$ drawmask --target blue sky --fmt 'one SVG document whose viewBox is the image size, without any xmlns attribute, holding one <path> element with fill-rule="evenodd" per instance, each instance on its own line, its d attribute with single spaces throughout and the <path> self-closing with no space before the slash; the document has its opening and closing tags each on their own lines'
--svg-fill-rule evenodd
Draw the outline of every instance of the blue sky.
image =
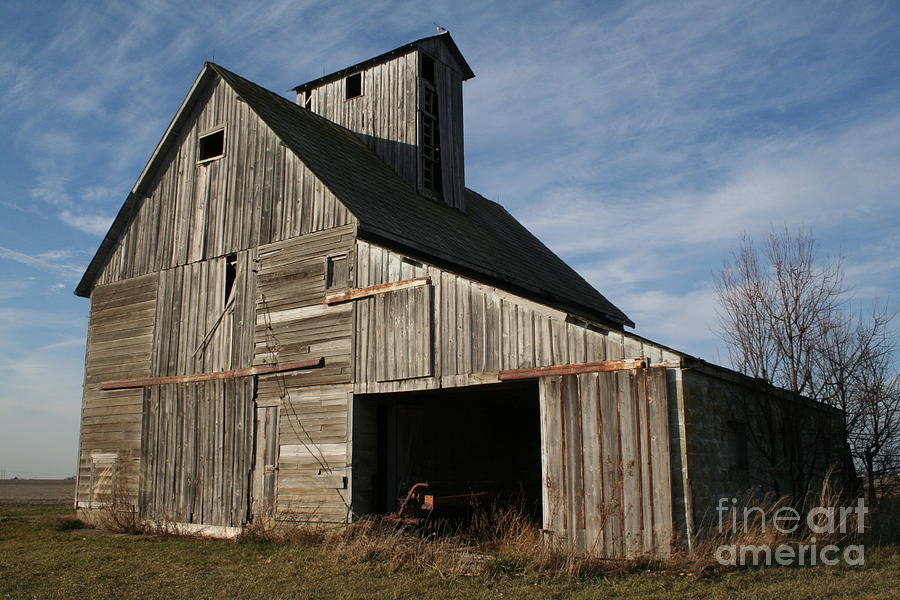
<svg viewBox="0 0 900 600">
<path fill-rule="evenodd" d="M 900 304 L 900 6 L 893 2 L 469 2 L 214 2 L 45 2 L 5 0 L 0 7 L 0 328 L 0 465 L 12 470 L 65 475 L 74 472 L 88 302 L 71 294 L 79 276 L 203 63 L 211 59 L 268 88 L 281 91 L 434 32 L 433 21 L 449 28 L 477 76 L 465 84 L 467 186 L 502 203 L 634 320 L 641 335 L 717 362 L 725 357 L 712 331 L 715 318 L 711 279 L 742 230 L 757 236 L 784 224 L 807 227 L 820 240 L 822 253 L 843 254 L 848 285 L 861 300 L 880 298 L 896 311 Z"/>
</svg>

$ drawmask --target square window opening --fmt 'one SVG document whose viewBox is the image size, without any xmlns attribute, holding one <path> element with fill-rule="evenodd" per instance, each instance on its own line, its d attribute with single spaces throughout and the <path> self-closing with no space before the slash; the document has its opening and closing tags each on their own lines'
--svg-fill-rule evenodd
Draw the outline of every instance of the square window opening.
<svg viewBox="0 0 900 600">
<path fill-rule="evenodd" d="M 327 257 L 326 274 L 326 289 L 345 288 L 349 286 L 349 263 L 347 254 L 341 254 Z"/>
<path fill-rule="evenodd" d="M 356 73 L 345 78 L 346 99 L 351 99 L 362 95 L 362 73 Z"/>
<path fill-rule="evenodd" d="M 222 157 L 224 154 L 225 145 L 224 138 L 225 133 L 224 128 L 220 130 L 201 136 L 198 143 L 198 162 L 206 161 Z"/>
</svg>

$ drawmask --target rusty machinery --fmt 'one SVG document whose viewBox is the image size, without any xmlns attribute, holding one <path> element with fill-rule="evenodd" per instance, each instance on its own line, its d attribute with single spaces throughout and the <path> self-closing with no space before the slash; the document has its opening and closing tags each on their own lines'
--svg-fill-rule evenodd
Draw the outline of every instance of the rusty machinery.
<svg viewBox="0 0 900 600">
<path fill-rule="evenodd" d="M 398 523 L 418 525 L 433 517 L 444 518 L 452 518 L 468 515 L 482 501 L 488 496 L 488 492 L 471 492 L 462 494 L 440 495 L 429 493 L 430 485 L 426 481 L 412 485 L 406 495 L 399 503 L 397 511 L 391 514 L 387 518 Z"/>
</svg>

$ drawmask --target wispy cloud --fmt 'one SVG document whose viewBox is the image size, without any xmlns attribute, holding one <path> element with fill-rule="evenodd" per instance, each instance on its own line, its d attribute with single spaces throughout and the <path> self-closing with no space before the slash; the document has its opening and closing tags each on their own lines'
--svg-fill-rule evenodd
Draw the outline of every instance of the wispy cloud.
<svg viewBox="0 0 900 600">
<path fill-rule="evenodd" d="M 710 314 L 714 314 L 715 300 L 714 292 L 711 286 L 705 285 L 682 293 L 668 292 L 660 290 L 651 290 L 636 292 L 624 295 L 623 299 L 630 309 L 632 318 L 642 324 L 638 329 L 639 334 L 643 328 L 654 331 L 659 342 L 676 347 L 699 342 L 710 342 L 716 340 L 715 325 L 710 319 Z"/>
<path fill-rule="evenodd" d="M 71 198 L 65 189 L 67 179 L 63 177 L 51 175 L 41 175 L 36 179 L 34 187 L 30 191 L 31 197 L 46 204 L 56 206 L 67 206 L 71 204 Z"/>
<path fill-rule="evenodd" d="M 80 253 L 76 253 L 70 250 L 54 250 L 32 255 L 20 252 L 0 246 L 0 260 L 8 260 L 60 275 L 70 279 L 80 276 L 84 269 L 83 263 L 78 260 Z"/>
<path fill-rule="evenodd" d="M 83 232 L 93 235 L 99 236 L 105 234 L 113 220 L 112 217 L 101 215 L 76 215 L 68 210 L 64 210 L 59 213 L 59 218 L 67 224 Z"/>
</svg>

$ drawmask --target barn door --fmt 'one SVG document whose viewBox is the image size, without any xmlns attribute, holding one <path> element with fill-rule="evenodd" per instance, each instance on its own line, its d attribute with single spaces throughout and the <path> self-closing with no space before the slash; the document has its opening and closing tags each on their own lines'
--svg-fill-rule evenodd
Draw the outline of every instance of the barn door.
<svg viewBox="0 0 900 600">
<path fill-rule="evenodd" d="M 664 367 L 541 378 L 542 450 L 544 528 L 551 532 L 551 537 L 577 549 L 580 553 L 615 558 L 647 554 L 665 557 L 671 551 L 672 513 L 666 374 Z"/>
<path fill-rule="evenodd" d="M 140 518 L 167 522 L 239 527 L 246 522 L 249 510 L 250 477 L 253 455 L 254 386 L 251 378 L 153 386 L 144 389 L 142 424 L 140 501 Z"/>
<path fill-rule="evenodd" d="M 255 461 L 252 490 L 253 516 L 269 517 L 273 514 L 278 466 L 278 407 L 274 406 L 256 407 L 255 430 Z"/>
</svg>

